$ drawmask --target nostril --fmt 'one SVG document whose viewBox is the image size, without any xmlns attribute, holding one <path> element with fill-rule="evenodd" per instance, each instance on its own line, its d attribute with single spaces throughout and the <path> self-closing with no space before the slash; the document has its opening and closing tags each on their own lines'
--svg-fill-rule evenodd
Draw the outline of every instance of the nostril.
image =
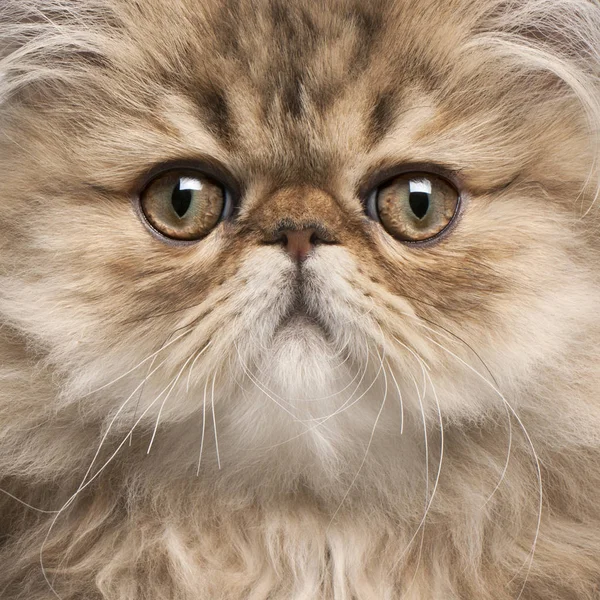
<svg viewBox="0 0 600 600">
<path fill-rule="evenodd" d="M 324 227 L 319 225 L 298 226 L 292 223 L 291 226 L 286 223 L 276 229 L 266 232 L 264 243 L 280 245 L 293 259 L 300 262 L 306 260 L 316 246 L 324 244 L 336 244 L 340 242 Z"/>
<path fill-rule="evenodd" d="M 314 246 L 320 238 L 315 234 L 314 229 L 291 229 L 281 230 L 277 232 L 276 237 L 271 243 L 275 243 L 280 244 L 293 259 L 300 262 L 306 259 Z"/>
</svg>

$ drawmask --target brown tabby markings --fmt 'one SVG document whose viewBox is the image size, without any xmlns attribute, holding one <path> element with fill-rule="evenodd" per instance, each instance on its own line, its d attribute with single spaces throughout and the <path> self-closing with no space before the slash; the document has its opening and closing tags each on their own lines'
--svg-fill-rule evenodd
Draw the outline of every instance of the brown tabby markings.
<svg viewBox="0 0 600 600">
<path fill-rule="evenodd" d="M 600 575 L 600 481 L 599 256 L 600 8 L 589 0 L 38 0 L 3 0 L 0 4 L 0 493 L 0 595 L 12 600 L 431 600 L 598 600 Z M 197 244 L 177 246 L 149 232 L 135 203 L 143 186 L 162 169 L 198 166 L 232 188 L 234 215 Z M 374 187 L 408 167 L 443 174 L 461 190 L 461 214 L 440 240 L 419 246 L 399 243 L 365 212 Z M 301 267 L 282 250 L 282 230 L 314 228 L 320 240 Z"/>
</svg>

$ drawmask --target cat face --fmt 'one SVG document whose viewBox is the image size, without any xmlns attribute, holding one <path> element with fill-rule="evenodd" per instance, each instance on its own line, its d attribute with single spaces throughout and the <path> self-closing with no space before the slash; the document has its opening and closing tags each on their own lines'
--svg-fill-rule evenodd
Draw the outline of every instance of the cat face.
<svg viewBox="0 0 600 600">
<path fill-rule="evenodd" d="M 0 121 L 2 231 L 0 308 L 3 322 L 21 333 L 52 372 L 60 393 L 46 411 L 68 411 L 75 405 L 86 420 L 106 422 L 122 437 L 133 427 L 155 432 L 212 412 L 225 444 L 248 457 L 262 449 L 288 444 L 290 460 L 361 454 L 377 427 L 387 447 L 406 423 L 457 421 L 483 418 L 533 401 L 550 368 L 561 370 L 570 344 L 591 320 L 597 246 L 587 227 L 593 220 L 593 148 L 580 96 L 553 68 L 542 69 L 525 50 L 529 39 L 524 29 L 520 53 L 501 43 L 506 14 L 486 2 L 332 2 L 317 8 L 310 3 L 153 1 L 104 0 L 77 14 L 57 8 L 43 49 L 31 46 L 5 60 Z M 24 5 L 19 19 L 42 31 L 48 24 Z M 515 28 L 524 16 L 515 10 L 510 17 Z"/>
</svg>

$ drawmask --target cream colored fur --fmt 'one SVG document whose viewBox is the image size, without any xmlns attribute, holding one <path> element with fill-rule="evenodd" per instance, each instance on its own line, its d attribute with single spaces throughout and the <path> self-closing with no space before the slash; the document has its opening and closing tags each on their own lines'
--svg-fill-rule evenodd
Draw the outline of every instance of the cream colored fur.
<svg viewBox="0 0 600 600">
<path fill-rule="evenodd" d="M 400 600 L 592 600 L 600 597 L 600 198 L 600 6 L 588 0 L 379 0 L 372 2 L 141 0 L 4 0 L 0 7 L 0 596 L 12 600 Z M 209 160 L 224 165 L 244 188 L 235 223 L 221 227 L 195 247 L 174 247 L 152 238 L 132 207 L 145 174 L 160 163 Z M 365 216 L 359 193 L 367 174 L 408 163 L 442 165 L 455 173 L 463 190 L 463 209 L 455 228 L 437 244 L 418 248 L 402 245 Z M 310 317 L 286 319 L 298 295 L 297 268 L 281 248 L 259 242 L 265 222 L 291 214 L 321 219 L 334 227 L 341 243 L 319 246 L 303 267 L 301 289 Z"/>
</svg>

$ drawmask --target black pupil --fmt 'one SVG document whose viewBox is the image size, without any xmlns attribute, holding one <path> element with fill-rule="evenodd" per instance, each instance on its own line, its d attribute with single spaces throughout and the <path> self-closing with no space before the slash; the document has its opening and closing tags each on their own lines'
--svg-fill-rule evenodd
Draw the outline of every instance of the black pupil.
<svg viewBox="0 0 600 600">
<path fill-rule="evenodd" d="M 185 189 L 181 190 L 181 182 L 178 182 L 173 191 L 171 199 L 173 209 L 180 218 L 184 217 L 190 208 L 193 198 L 193 190 Z"/>
<path fill-rule="evenodd" d="M 421 221 L 427 214 L 429 209 L 430 203 L 430 194 L 423 192 L 411 192 L 409 196 L 409 203 L 412 210 L 415 216 Z"/>
</svg>

